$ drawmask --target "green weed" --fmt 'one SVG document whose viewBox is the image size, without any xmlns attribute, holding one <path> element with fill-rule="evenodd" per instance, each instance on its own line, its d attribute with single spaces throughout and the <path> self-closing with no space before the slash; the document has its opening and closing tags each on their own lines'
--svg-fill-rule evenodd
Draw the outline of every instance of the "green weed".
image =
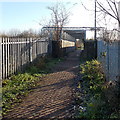
<svg viewBox="0 0 120 120">
<path fill-rule="evenodd" d="M 84 98 L 85 100 L 80 104 L 79 105 L 86 109 L 83 111 L 84 110 L 79 110 L 79 115 L 77 115 L 77 118 L 95 119 L 105 119 L 116 118 L 120 118 L 120 107 L 119 103 L 120 100 L 119 95 L 120 97 L 119 90 L 120 92 L 120 87 L 119 80 L 117 84 L 113 81 L 106 82 L 104 73 L 103 73 L 101 64 L 97 60 L 93 60 L 91 61 L 86 61 L 84 64 L 80 65 L 81 69 L 81 73 L 83 77 L 82 76 L 83 81 L 81 82 L 80 83 L 82 87 L 81 89 L 85 90 L 84 91 Z"/>
<path fill-rule="evenodd" d="M 100 63 L 96 60 L 91 60 L 93 61 L 86 61 L 84 64 L 80 65 L 81 69 L 81 74 L 83 75 L 82 79 L 83 79 L 82 85 L 80 86 L 83 86 L 85 98 L 86 100 L 82 103 L 83 107 L 87 108 L 85 109 L 87 110 L 83 111 L 80 110 L 78 118 L 96 119 L 101 118 L 107 118 L 108 112 L 107 114 L 106 108 L 110 106 L 107 106 L 106 103 L 104 94 L 103 89 L 103 85 L 105 82 L 105 76 L 102 71 L 102 67 Z"/>
<path fill-rule="evenodd" d="M 3 96 L 2 95 L 3 101 L 3 113 L 8 112 L 6 111 L 10 111 L 9 110 L 14 103 L 22 101 L 20 100 L 19 99 L 20 96 L 25 96 L 28 90 L 33 87 L 36 86 L 36 81 L 40 80 L 37 78 L 39 77 L 34 77 L 34 76 L 28 73 L 22 73 L 24 74 L 20 74 L 11 76 L 9 80 L 3 80 L 3 88 L 2 92 Z"/>
<path fill-rule="evenodd" d="M 62 60 L 58 59 L 48 58 L 49 59 L 44 59 L 44 61 L 42 60 L 42 63 L 38 63 L 36 64 L 40 66 L 37 66 L 33 64 L 26 69 L 25 72 L 26 73 L 20 73 L 16 75 L 13 75 L 8 79 L 3 80 L 2 83 L 3 88 L 2 89 L 2 110 L 3 110 L 2 112 L 4 116 L 9 110 L 10 112 L 11 107 L 14 107 L 15 103 L 18 103 L 22 101 L 21 98 L 27 95 L 33 87 L 37 86 L 37 84 L 40 80 L 40 76 L 41 77 L 46 74 L 50 72 L 53 66 L 57 63 L 61 61 Z M 37 62 L 41 62 L 41 60 L 39 61 Z M 44 65 L 42 65 L 43 62 Z M 43 67 L 44 66 L 44 69 Z"/>
</svg>

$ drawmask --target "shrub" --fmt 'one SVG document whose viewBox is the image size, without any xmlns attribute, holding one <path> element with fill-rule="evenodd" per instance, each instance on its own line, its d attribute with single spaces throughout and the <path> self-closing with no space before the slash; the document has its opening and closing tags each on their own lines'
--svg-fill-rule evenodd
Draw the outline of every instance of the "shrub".
<svg viewBox="0 0 120 120">
<path fill-rule="evenodd" d="M 93 61 L 88 61 L 80 66 L 81 68 L 81 74 L 83 74 L 83 78 L 82 76 L 83 82 L 84 80 L 88 88 L 91 92 L 96 92 L 94 93 L 98 92 L 99 93 L 101 91 L 102 87 L 101 87 L 105 81 L 105 77 L 102 71 L 102 67 L 100 63 L 101 62 L 99 62 L 96 60 L 91 60 Z"/>
<path fill-rule="evenodd" d="M 76 117 L 80 118 L 97 119 L 103 119 L 116 118 L 120 118 L 120 101 L 120 82 L 118 81 L 117 83 L 113 81 L 110 81 L 106 82 L 105 80 L 105 76 L 102 71 L 102 67 L 100 63 L 96 60 L 91 60 L 93 61 L 88 61 L 85 63 L 81 65 L 81 74 L 84 76 L 82 77 L 83 81 L 81 83 L 82 89 L 84 89 L 84 98 L 85 100 L 79 105 L 83 107 L 83 108 L 87 108 L 83 111 L 84 110 L 79 110 L 79 115 Z"/>
<path fill-rule="evenodd" d="M 106 110 L 106 107 L 110 107 L 106 105 L 105 98 L 103 90 L 104 87 L 103 86 L 105 82 L 105 76 L 103 72 L 102 71 L 102 67 L 100 63 L 96 60 L 91 60 L 93 61 L 87 61 L 79 67 L 81 67 L 81 68 L 82 79 L 83 81 L 81 86 L 83 86 L 84 92 L 85 101 L 82 104 L 84 108 L 85 106 L 86 110 L 84 111 L 80 111 L 79 114 L 79 118 L 86 118 L 91 119 L 102 118 L 106 118 L 107 115 L 105 114 L 108 114 Z"/>
</svg>

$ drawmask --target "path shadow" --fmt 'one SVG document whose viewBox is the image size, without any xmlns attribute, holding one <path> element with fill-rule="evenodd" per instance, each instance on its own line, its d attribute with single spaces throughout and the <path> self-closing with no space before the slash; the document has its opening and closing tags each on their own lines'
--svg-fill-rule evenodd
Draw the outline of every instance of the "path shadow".
<svg viewBox="0 0 120 120">
<path fill-rule="evenodd" d="M 3 120 L 41 120 L 45 119 L 49 120 L 50 119 L 68 119 L 73 117 L 74 115 L 74 106 L 73 108 L 74 102 L 74 93 L 73 89 L 75 88 L 75 82 L 78 81 L 79 78 L 77 74 L 78 74 L 79 69 L 79 61 L 78 57 L 80 56 L 77 56 L 77 58 L 72 58 L 74 57 L 74 53 L 64 62 L 62 62 L 56 66 L 53 73 L 51 73 L 47 76 L 43 77 L 43 79 L 40 83 L 40 86 L 37 86 L 28 96 L 24 98 L 23 102 L 18 106 L 15 106 L 13 110 L 6 115 Z"/>
</svg>

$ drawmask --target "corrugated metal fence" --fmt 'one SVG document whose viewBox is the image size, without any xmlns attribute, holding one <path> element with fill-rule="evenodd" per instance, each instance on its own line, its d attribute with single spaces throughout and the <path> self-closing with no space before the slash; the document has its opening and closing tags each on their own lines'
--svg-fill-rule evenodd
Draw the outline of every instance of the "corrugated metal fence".
<svg viewBox="0 0 120 120">
<path fill-rule="evenodd" d="M 111 42 L 107 42 L 100 40 L 99 40 L 97 45 L 99 46 L 97 46 L 98 52 L 98 60 L 102 62 L 104 70 L 104 71 L 106 75 L 107 80 L 116 80 L 120 79 L 120 43 L 119 41 Z"/>
<path fill-rule="evenodd" d="M 18 71 L 22 71 L 26 65 L 33 61 L 36 57 L 40 55 L 47 54 L 48 52 L 49 41 L 45 39 L 36 38 L 25 38 L 9 37 L 0 37 L 0 79 L 1 79 L 5 78 L 14 73 Z"/>
</svg>

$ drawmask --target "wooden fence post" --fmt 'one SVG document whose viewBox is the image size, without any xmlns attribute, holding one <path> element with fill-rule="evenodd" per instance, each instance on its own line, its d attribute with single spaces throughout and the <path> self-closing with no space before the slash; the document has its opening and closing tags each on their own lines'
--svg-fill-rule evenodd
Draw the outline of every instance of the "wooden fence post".
<svg viewBox="0 0 120 120">
<path fill-rule="evenodd" d="M 2 74 L 2 38 L 0 36 L 0 86 L 1 86 Z"/>
</svg>

